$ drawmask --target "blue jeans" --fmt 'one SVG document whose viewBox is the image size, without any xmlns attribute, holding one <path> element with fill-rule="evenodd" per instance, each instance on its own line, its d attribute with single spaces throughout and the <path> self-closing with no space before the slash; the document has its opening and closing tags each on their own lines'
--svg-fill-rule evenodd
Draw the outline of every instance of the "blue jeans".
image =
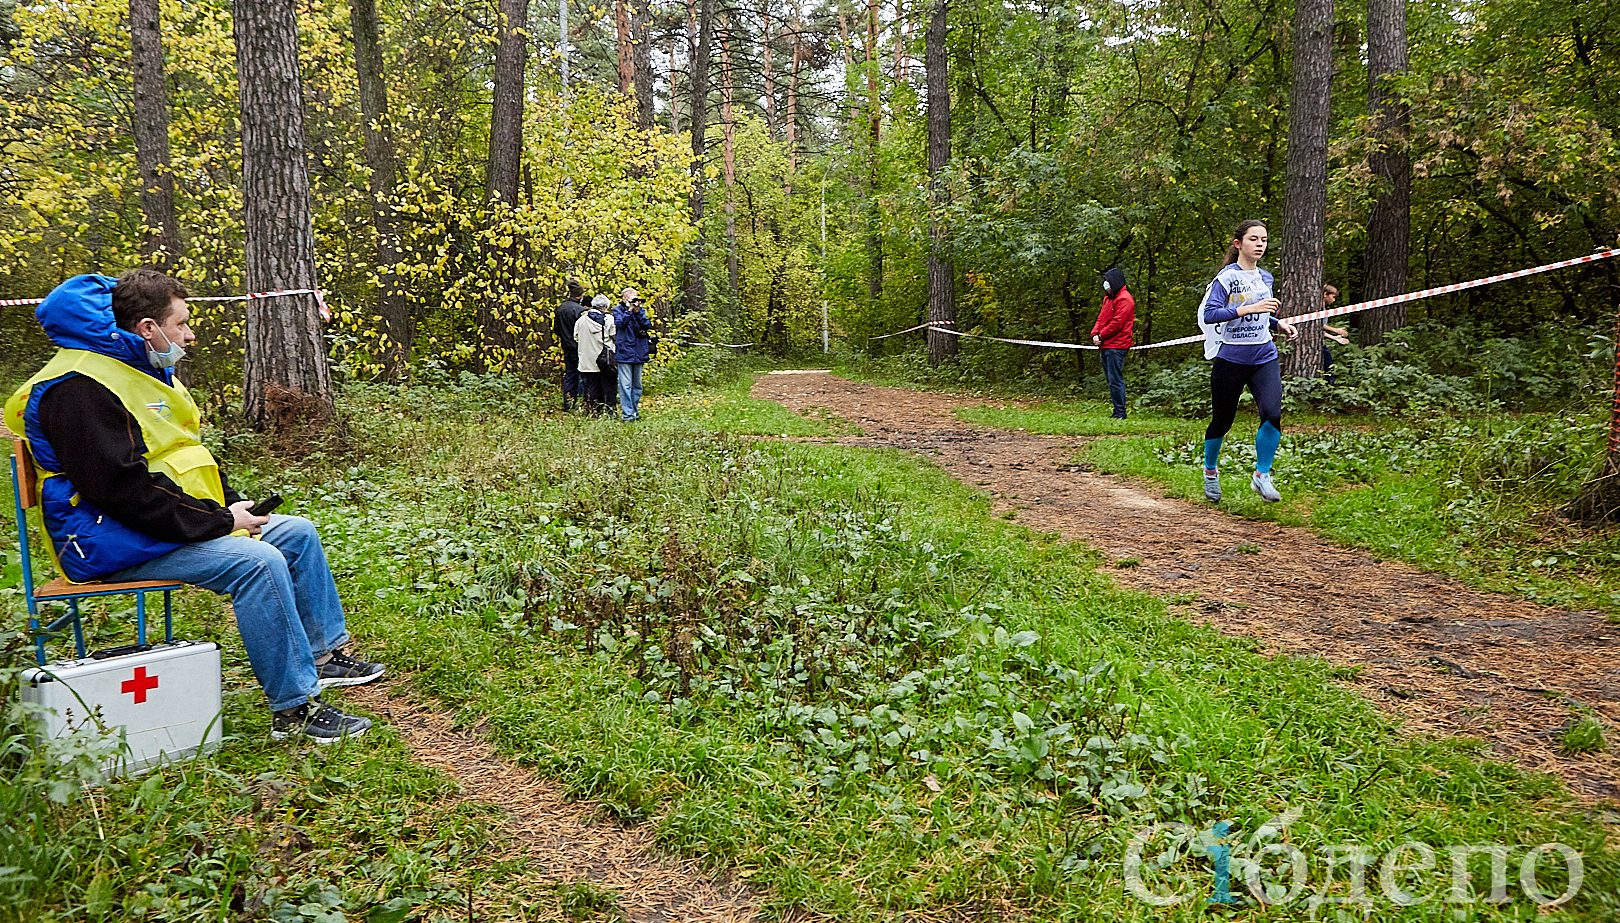
<svg viewBox="0 0 1620 923">
<path fill-rule="evenodd" d="M 639 420 L 639 403 L 642 396 L 642 375 L 643 363 L 620 363 L 616 365 L 618 396 L 623 421 Z"/>
<path fill-rule="evenodd" d="M 1113 408 L 1112 417 L 1119 419 L 1126 419 L 1126 395 L 1124 373 L 1124 366 L 1127 349 L 1100 349 L 1102 362 Z"/>
<path fill-rule="evenodd" d="M 348 640 L 344 613 L 323 547 L 313 524 L 303 517 L 272 515 L 259 540 L 241 536 L 229 536 L 187 545 L 151 561 L 107 576 L 108 581 L 149 580 L 157 579 L 183 582 L 231 596 L 238 629 L 254 673 L 275 711 L 292 708 L 305 703 L 319 691 L 315 660 L 343 646 Z"/>
</svg>

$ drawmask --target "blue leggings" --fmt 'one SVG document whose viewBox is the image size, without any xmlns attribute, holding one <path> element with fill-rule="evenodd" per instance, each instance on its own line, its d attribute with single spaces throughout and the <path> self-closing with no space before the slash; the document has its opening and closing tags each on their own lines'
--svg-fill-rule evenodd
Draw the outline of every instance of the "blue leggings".
<svg viewBox="0 0 1620 923">
<path fill-rule="evenodd" d="M 1244 387 L 1248 387 L 1254 398 L 1262 422 L 1256 436 L 1256 471 L 1269 472 L 1281 437 L 1280 424 L 1281 420 L 1282 386 L 1279 361 L 1275 359 L 1260 365 L 1246 365 L 1216 358 L 1212 362 L 1211 379 L 1212 413 L 1205 440 L 1205 468 L 1216 469 L 1221 445 L 1235 418 L 1238 402 Z"/>
</svg>

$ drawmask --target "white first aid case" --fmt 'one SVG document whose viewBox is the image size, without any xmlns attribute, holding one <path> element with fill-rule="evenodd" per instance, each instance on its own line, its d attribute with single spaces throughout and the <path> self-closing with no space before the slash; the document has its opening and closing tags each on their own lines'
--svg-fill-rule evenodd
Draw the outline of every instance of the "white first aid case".
<svg viewBox="0 0 1620 923">
<path fill-rule="evenodd" d="M 123 652 L 110 652 L 78 659 L 56 661 L 24 671 L 22 699 L 46 708 L 40 731 L 47 738 L 64 736 L 84 727 L 122 739 L 126 747 L 105 765 L 111 775 L 126 775 L 216 749 L 222 740 L 220 651 L 214 642 L 177 641 Z"/>
</svg>

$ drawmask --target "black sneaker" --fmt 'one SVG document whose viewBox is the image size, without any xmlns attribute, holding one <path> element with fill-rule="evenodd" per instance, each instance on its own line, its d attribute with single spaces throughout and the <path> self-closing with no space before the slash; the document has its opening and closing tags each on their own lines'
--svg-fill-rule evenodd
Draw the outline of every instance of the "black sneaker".
<svg viewBox="0 0 1620 923">
<path fill-rule="evenodd" d="M 371 682 L 381 677 L 386 670 L 383 664 L 364 661 L 348 655 L 340 650 L 334 652 L 326 663 L 318 665 L 318 688 L 323 689 L 334 687 L 356 686 Z"/>
<path fill-rule="evenodd" d="M 356 738 L 362 736 L 372 725 L 371 720 L 360 716 L 347 714 L 332 706 L 316 701 L 311 701 L 295 708 L 273 713 L 271 737 L 278 740 L 302 734 L 318 744 L 326 744 L 336 742 L 344 738 Z"/>
</svg>

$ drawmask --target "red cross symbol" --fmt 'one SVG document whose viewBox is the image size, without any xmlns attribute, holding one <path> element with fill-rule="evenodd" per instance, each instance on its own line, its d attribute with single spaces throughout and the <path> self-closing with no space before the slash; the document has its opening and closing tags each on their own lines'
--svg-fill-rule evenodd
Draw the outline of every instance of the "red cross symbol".
<svg viewBox="0 0 1620 923">
<path fill-rule="evenodd" d="M 149 690 L 157 688 L 159 684 L 158 677 L 148 675 L 145 666 L 135 668 L 131 679 L 124 681 L 121 685 L 121 692 L 133 695 L 134 704 L 145 704 Z"/>
</svg>

